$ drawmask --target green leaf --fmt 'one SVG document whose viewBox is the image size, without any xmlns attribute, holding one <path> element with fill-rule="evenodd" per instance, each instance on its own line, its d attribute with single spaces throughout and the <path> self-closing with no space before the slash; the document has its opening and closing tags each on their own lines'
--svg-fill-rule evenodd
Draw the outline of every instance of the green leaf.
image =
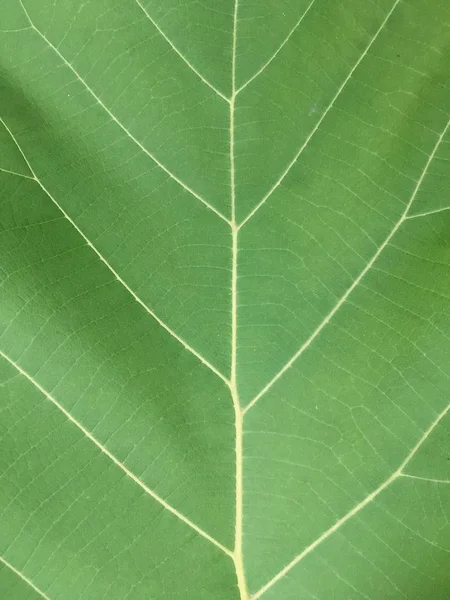
<svg viewBox="0 0 450 600">
<path fill-rule="evenodd" d="M 342 0 L 235 0 L 85 0 L 0 0 L 1 105 L 0 110 L 0 597 L 9 600 L 397 600 L 450 599 L 450 268 L 448 84 L 450 12 L 445 0 Z"/>
</svg>

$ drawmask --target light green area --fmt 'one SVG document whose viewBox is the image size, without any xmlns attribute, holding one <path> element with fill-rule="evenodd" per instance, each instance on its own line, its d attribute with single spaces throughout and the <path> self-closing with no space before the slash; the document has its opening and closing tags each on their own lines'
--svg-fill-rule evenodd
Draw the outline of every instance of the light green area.
<svg viewBox="0 0 450 600">
<path fill-rule="evenodd" d="M 238 1 L 188 0 L 0 0 L 0 600 L 250 600 L 402 600 L 450 600 L 450 140 L 449 119 L 450 9 L 445 0 L 398 2 L 391 0 Z M 237 450 L 238 505 L 242 483 L 244 589 L 238 560 L 233 561 L 236 524 L 235 408 L 251 405 L 243 420 L 243 450 Z"/>
</svg>

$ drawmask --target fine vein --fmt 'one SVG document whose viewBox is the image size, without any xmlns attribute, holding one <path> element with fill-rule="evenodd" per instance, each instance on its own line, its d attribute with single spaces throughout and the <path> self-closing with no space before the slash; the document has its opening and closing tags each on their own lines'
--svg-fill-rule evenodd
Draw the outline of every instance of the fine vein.
<svg viewBox="0 0 450 600">
<path fill-rule="evenodd" d="M 140 149 L 156 164 L 183 188 L 223 220 L 229 224 L 229 220 L 211 204 L 175 175 L 150 152 L 143 145 L 119 120 L 108 108 L 99 97 L 75 69 L 66 59 L 61 53 L 58 48 L 51 43 L 48 39 L 34 24 L 21 0 L 19 0 L 31 27 L 59 57 L 96 101 L 109 116 Z"/>
<path fill-rule="evenodd" d="M 346 301 L 349 296 L 371 268 L 405 220 L 422 183 L 427 173 L 429 167 L 449 126 L 450 121 L 448 121 L 438 139 L 426 163 L 401 216 L 383 242 L 358 276 L 332 309 L 315 329 L 311 335 L 291 358 L 253 399 L 245 408 L 244 413 L 255 405 L 258 401 L 293 364 L 308 348 Z"/>
<path fill-rule="evenodd" d="M 133 473 L 100 442 L 76 419 L 63 406 L 53 395 L 46 390 L 27 372 L 18 364 L 2 351 L 0 349 L 0 356 L 10 363 L 14 368 L 30 382 L 57 408 L 65 415 L 67 419 L 79 429 L 90 441 L 131 479 L 136 483 L 149 495 L 167 510 L 203 537 L 226 553 L 227 555 L 231 556 L 231 551 L 224 546 L 188 518 L 173 507 L 143 482 Z"/>
<path fill-rule="evenodd" d="M 441 484 L 450 484 L 450 480 L 449 479 L 445 479 L 431 478 L 413 475 L 406 473 L 401 473 L 401 476 L 406 478 L 423 481 Z"/>
<path fill-rule="evenodd" d="M 314 550 L 319 545 L 345 524 L 349 520 L 358 513 L 368 504 L 372 501 L 391 484 L 400 477 L 404 476 L 403 471 L 425 441 L 431 434 L 437 426 L 450 410 L 450 404 L 448 404 L 438 415 L 427 429 L 396 471 L 377 488 L 327 530 L 290 562 L 254 595 L 252 595 L 251 600 L 257 600 L 306 556 Z"/>
<path fill-rule="evenodd" d="M 114 276 L 130 294 L 146 311 L 161 326 L 185 348 L 228 385 L 229 382 L 223 374 L 219 371 L 205 358 L 191 346 L 155 314 L 128 285 L 105 258 L 63 208 L 37 176 L 18 142 L 12 132 L 0 116 L 0 121 L 8 132 L 24 159 L 33 176 L 31 177 L 40 187 L 48 197 L 57 207 L 63 215 L 72 225 L 88 245 Z"/>
<path fill-rule="evenodd" d="M 244 226 L 266 202 L 283 181 L 297 161 L 299 157 L 308 145 L 310 141 L 331 109 L 358 67 L 385 26 L 391 15 L 400 1 L 396 0 L 394 4 L 376 32 L 341 85 L 315 126 L 284 171 L 258 204 L 252 210 L 240 224 L 239 227 Z"/>
<path fill-rule="evenodd" d="M 201 74 L 194 66 L 179 50 L 170 39 L 162 30 L 159 26 L 151 16 L 143 5 L 140 0 L 135 0 L 138 5 L 142 11 L 149 20 L 161 35 L 168 43 L 171 47 L 176 53 L 190 69 L 199 79 L 219 96 L 227 102 L 229 103 L 231 101 L 222 93 Z"/>
<path fill-rule="evenodd" d="M 230 131 L 230 185 L 232 218 L 231 223 L 232 249 L 231 309 L 231 362 L 230 387 L 235 415 L 235 456 L 236 464 L 235 487 L 235 541 L 233 555 L 240 600 L 248 600 L 249 596 L 246 583 L 243 558 L 243 416 L 243 412 L 239 397 L 237 383 L 237 276 L 238 244 L 238 228 L 236 222 L 235 171 L 234 132 L 235 122 L 236 78 L 236 56 L 237 34 L 238 0 L 235 0 L 233 23 L 232 63 L 232 95 L 230 105 L 229 127 Z"/>
<path fill-rule="evenodd" d="M 5 559 L 0 555 L 0 562 L 2 563 L 24 581 L 35 591 L 43 598 L 46 600 L 50 600 L 49 596 L 40 589 L 28 578 L 21 572 Z"/>
</svg>

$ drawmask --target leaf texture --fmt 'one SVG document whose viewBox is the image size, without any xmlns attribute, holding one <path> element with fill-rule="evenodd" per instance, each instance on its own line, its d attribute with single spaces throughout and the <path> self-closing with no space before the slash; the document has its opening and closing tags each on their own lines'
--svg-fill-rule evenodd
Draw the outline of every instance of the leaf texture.
<svg viewBox="0 0 450 600">
<path fill-rule="evenodd" d="M 6 600 L 413 600 L 450 598 L 450 302 L 449 67 L 450 11 L 444 0 L 252 1 L 136 0 L 0 0 L 0 298 L 0 597 Z"/>
</svg>

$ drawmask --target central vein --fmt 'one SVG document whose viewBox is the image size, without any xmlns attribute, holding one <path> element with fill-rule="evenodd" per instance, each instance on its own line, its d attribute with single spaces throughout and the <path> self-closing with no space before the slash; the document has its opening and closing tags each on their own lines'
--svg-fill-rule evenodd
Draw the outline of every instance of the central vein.
<svg viewBox="0 0 450 600">
<path fill-rule="evenodd" d="M 235 457 L 236 461 L 235 524 L 235 540 L 233 554 L 239 592 L 241 600 L 249 600 L 249 596 L 245 578 L 242 547 L 243 533 L 243 411 L 239 399 L 237 383 L 237 268 L 238 246 L 238 226 L 236 220 L 235 177 L 234 135 L 235 125 L 234 120 L 236 92 L 236 51 L 237 29 L 238 0 L 235 0 L 233 23 L 232 66 L 232 93 L 230 101 L 229 117 L 230 145 L 230 175 L 231 209 L 232 261 L 231 294 L 231 362 L 230 387 L 235 415 Z"/>
</svg>

